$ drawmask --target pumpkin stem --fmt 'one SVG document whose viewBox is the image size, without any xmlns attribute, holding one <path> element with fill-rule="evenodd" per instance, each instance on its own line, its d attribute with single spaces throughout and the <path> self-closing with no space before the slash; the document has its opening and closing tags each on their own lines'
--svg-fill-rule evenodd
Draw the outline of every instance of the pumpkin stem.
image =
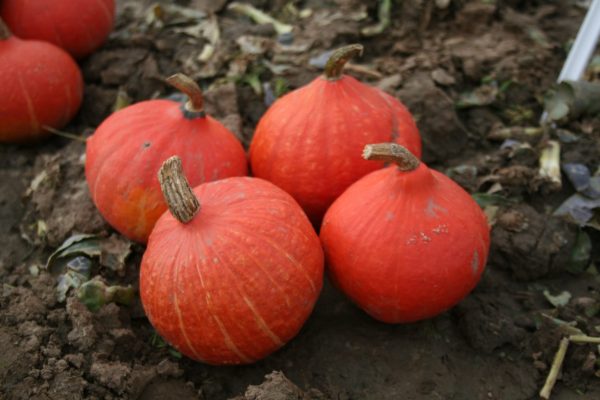
<svg viewBox="0 0 600 400">
<path fill-rule="evenodd" d="M 342 71 L 345 65 L 349 59 L 357 55 L 360 56 L 363 52 L 363 46 L 359 44 L 354 44 L 345 46 L 335 50 L 326 63 L 324 72 L 326 79 L 331 80 L 335 80 L 339 79 L 342 75 Z"/>
<path fill-rule="evenodd" d="M 411 171 L 416 169 L 420 164 L 420 160 L 411 153 L 411 152 L 401 145 L 394 143 L 382 143 L 378 144 L 374 144 L 366 145 L 362 155 L 365 160 L 375 160 L 396 163 L 401 171 Z"/>
<path fill-rule="evenodd" d="M 204 103 L 201 89 L 195 81 L 189 77 L 181 73 L 177 73 L 167 78 L 166 82 L 189 97 L 188 101 L 185 105 L 185 109 L 190 112 L 204 114 Z"/>
<path fill-rule="evenodd" d="M 11 35 L 11 33 L 8 27 L 4 21 L 0 17 L 0 40 L 4 40 L 8 39 Z"/>
<path fill-rule="evenodd" d="M 187 223 L 191 221 L 201 208 L 198 200 L 192 190 L 183 172 L 182 163 L 180 158 L 176 156 L 172 156 L 163 163 L 158 173 L 158 177 L 163 195 L 170 211 L 173 216 L 182 223 Z"/>
</svg>

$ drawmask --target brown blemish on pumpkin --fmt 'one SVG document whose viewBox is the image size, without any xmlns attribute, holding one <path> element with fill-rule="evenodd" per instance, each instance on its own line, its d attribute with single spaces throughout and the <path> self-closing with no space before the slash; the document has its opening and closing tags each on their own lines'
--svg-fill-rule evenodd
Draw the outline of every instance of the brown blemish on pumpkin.
<svg viewBox="0 0 600 400">
<path fill-rule="evenodd" d="M 479 254 L 477 250 L 475 250 L 473 256 L 471 264 L 473 275 L 477 274 L 477 273 L 479 269 Z"/>
<path fill-rule="evenodd" d="M 385 101 L 392 116 L 392 123 L 390 136 L 390 140 L 391 142 L 395 142 L 398 137 L 400 136 L 399 127 L 399 123 L 397 114 L 395 113 L 392 105 L 390 102 L 389 98 L 382 92 L 383 93 L 379 93 L 382 99 Z"/>
</svg>

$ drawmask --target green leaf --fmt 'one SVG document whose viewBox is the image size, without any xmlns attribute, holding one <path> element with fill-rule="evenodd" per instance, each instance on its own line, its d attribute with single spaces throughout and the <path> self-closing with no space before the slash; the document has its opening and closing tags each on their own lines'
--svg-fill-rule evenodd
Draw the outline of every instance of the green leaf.
<svg viewBox="0 0 600 400">
<path fill-rule="evenodd" d="M 118 286 L 120 285 L 109 286 L 99 277 L 95 277 L 95 278 L 84 283 L 78 288 L 78 298 L 90 311 L 94 312 L 98 310 L 104 305 L 111 302 L 123 305 L 130 305 L 134 297 L 134 292 L 132 286 Z"/>
<path fill-rule="evenodd" d="M 258 96 L 262 95 L 262 81 L 261 83 L 260 77 L 258 73 L 250 73 L 243 76 L 242 81 L 247 84 L 253 89 L 254 93 Z"/>
<path fill-rule="evenodd" d="M 132 104 L 132 100 L 129 96 L 126 91 L 123 87 L 120 87 L 117 93 L 117 94 L 113 107 L 113 112 L 115 112 L 127 107 Z"/>
<path fill-rule="evenodd" d="M 276 98 L 280 97 L 289 91 L 289 87 L 288 83 L 286 79 L 281 77 L 277 77 L 274 81 L 274 87 L 273 91 Z"/>
<path fill-rule="evenodd" d="M 511 200 L 503 196 L 495 194 L 481 193 L 473 193 L 472 196 L 474 200 L 478 203 L 481 208 L 484 208 L 491 205 L 508 205 L 513 204 Z"/>
<path fill-rule="evenodd" d="M 590 261 L 591 256 L 592 244 L 591 240 L 588 234 L 584 231 L 580 230 L 577 237 L 576 242 L 571 255 L 570 261 L 567 267 L 567 271 L 577 274 L 582 273 L 587 267 Z"/>
<path fill-rule="evenodd" d="M 182 358 L 182 354 L 178 351 L 171 347 L 170 347 L 168 351 L 171 356 L 177 359 L 181 359 Z"/>
<path fill-rule="evenodd" d="M 151 338 L 150 342 L 152 346 L 158 349 L 162 349 L 163 348 L 168 347 L 168 350 L 169 354 L 175 358 L 180 359 L 182 358 L 182 354 L 178 351 L 172 347 L 156 332 L 154 332 Z"/>
<path fill-rule="evenodd" d="M 99 257 L 101 253 L 100 241 L 97 235 L 83 234 L 76 234 L 67 239 L 58 249 L 51 254 L 47 261 L 46 268 L 49 272 L 55 275 L 58 275 L 64 272 L 64 267 L 69 260 L 81 255 L 87 256 L 89 258 Z"/>
<path fill-rule="evenodd" d="M 46 268 L 50 273 L 58 278 L 57 297 L 60 302 L 65 301 L 69 289 L 78 289 L 90 279 L 94 259 L 98 259 L 101 265 L 108 268 L 121 275 L 124 273 L 125 260 L 131 251 L 131 242 L 123 237 L 116 235 L 106 238 L 101 238 L 95 235 L 85 234 L 76 234 L 67 239 L 48 259 Z M 106 289 L 113 295 L 110 290 L 114 291 L 116 287 L 111 286 Z M 117 296 L 121 296 L 121 291 L 117 291 Z M 113 301 L 111 296 L 108 301 Z"/>
</svg>

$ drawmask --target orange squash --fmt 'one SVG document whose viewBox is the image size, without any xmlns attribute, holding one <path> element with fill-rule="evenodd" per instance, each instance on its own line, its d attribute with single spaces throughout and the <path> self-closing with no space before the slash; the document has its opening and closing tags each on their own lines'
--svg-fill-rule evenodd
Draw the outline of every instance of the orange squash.
<svg viewBox="0 0 600 400">
<path fill-rule="evenodd" d="M 392 162 L 396 165 L 370 173 L 349 187 L 332 205 L 325 215 L 320 234 L 332 280 L 345 294 L 370 315 L 379 320 L 390 323 L 411 322 L 435 316 L 453 306 L 473 289 L 484 271 L 490 243 L 489 230 L 486 218 L 478 205 L 467 192 L 445 175 L 430 169 L 404 148 L 396 144 L 367 145 L 364 155 L 366 159 Z"/>
<path fill-rule="evenodd" d="M 140 270 L 140 295 L 144 309 L 151 323 L 163 338 L 188 357 L 214 365 L 245 364 L 262 359 L 285 344 L 295 336 L 310 314 L 322 287 L 323 273 L 323 252 L 317 236 L 306 216 L 291 196 L 267 181 L 248 177 L 234 177 L 203 184 L 192 190 L 183 175 L 179 158 L 173 157 L 165 162 L 160 172 L 160 179 L 170 212 L 165 212 L 152 231 Z"/>
<path fill-rule="evenodd" d="M 83 96 L 83 80 L 78 65 L 65 51 L 49 43 L 30 40 L 22 40 L 12 35 L 0 18 L 0 142 L 31 142 L 49 135 L 49 131 L 43 127 L 59 129 L 65 126 L 76 114 L 81 104 Z"/>
<path fill-rule="evenodd" d="M 173 154 L 180 154 L 187 175 L 193 185 L 233 176 L 247 175 L 247 161 L 245 152 L 241 144 L 233 134 L 219 122 L 204 113 L 202 94 L 197 84 L 189 78 L 178 74 L 168 78 L 169 82 L 190 96 L 191 100 L 184 105 L 170 100 L 153 100 L 141 102 L 122 109 L 108 117 L 87 141 L 86 160 L 86 176 L 92 199 L 103 216 L 114 228 L 132 240 L 145 243 L 156 221 L 167 207 L 162 197 L 156 173 L 162 163 Z"/>
<path fill-rule="evenodd" d="M 337 50 L 328 61 L 324 75 L 317 78 L 307 85 L 288 94 L 276 101 L 259 121 L 250 148 L 251 169 L 255 176 L 271 181 L 289 193 L 298 201 L 314 224 L 318 225 L 328 206 L 352 183 L 369 172 L 383 167 L 383 163 L 368 162 L 354 156 L 362 151 L 363 143 L 389 141 L 401 143 L 419 157 L 421 153 L 420 135 L 411 115 L 402 103 L 379 89 L 363 84 L 352 77 L 342 74 L 343 67 L 350 57 L 361 53 L 363 48 L 359 45 L 351 45 Z"/>
<path fill-rule="evenodd" d="M 102 45 L 107 38 L 113 27 L 115 15 L 115 0 L 1 0 L 0 5 L 0 16 L 4 19 L 11 30 L 20 38 L 44 41 L 51 43 L 65 50 L 77 59 L 85 57 Z"/>
</svg>

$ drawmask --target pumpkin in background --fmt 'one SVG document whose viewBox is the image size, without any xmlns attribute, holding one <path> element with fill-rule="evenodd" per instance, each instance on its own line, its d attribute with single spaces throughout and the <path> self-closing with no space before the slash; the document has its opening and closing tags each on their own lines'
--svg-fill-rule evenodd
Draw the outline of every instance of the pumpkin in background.
<svg viewBox="0 0 600 400">
<path fill-rule="evenodd" d="M 44 127 L 59 129 L 67 125 L 77 112 L 81 104 L 83 95 L 83 82 L 81 72 L 72 57 L 63 50 L 49 43 L 30 40 L 23 40 L 12 35 L 0 18 L 0 142 L 31 142 L 46 136 L 50 133 Z"/>
<path fill-rule="evenodd" d="M 234 176 L 247 175 L 247 161 L 244 149 L 233 133 L 216 120 L 204 113 L 202 94 L 197 84 L 185 75 L 177 74 L 166 80 L 190 96 L 190 100 L 185 105 L 171 100 L 153 100 L 140 102 L 115 112 L 104 121 L 87 141 L 86 160 L 86 177 L 93 201 L 104 218 L 117 230 L 132 240 L 145 243 L 156 221 L 167 208 L 162 196 L 156 173 L 162 163 L 173 154 L 180 154 L 186 174 L 193 185 Z"/>
<path fill-rule="evenodd" d="M 115 0 L 1 0 L 0 5 L 0 15 L 15 35 L 21 38 L 39 40 L 52 43 L 62 48 L 78 59 L 89 55 L 104 43 L 113 27 L 115 15 Z"/>
<path fill-rule="evenodd" d="M 323 252 L 318 238 L 307 218 L 293 198 L 272 184 L 258 178 L 234 177 L 200 185 L 192 191 L 182 173 L 180 159 L 173 157 L 166 161 L 160 171 L 160 180 L 170 212 L 165 212 L 152 231 L 140 270 L 140 295 L 144 309 L 151 323 L 163 338 L 188 357 L 214 365 L 245 364 L 262 359 L 282 346 L 296 335 L 310 314 L 322 287 L 323 273 Z"/>
<path fill-rule="evenodd" d="M 349 298 L 374 318 L 389 323 L 410 322 L 432 317 L 454 306 L 474 288 L 480 278 L 485 266 L 490 244 L 489 229 L 485 215 L 470 195 L 448 177 L 427 167 L 403 147 L 388 143 L 366 146 L 364 155 L 366 159 L 393 162 L 398 164 L 370 173 L 349 187 L 332 205 L 325 215 L 320 234 L 332 280 Z"/>
<path fill-rule="evenodd" d="M 328 206 L 352 183 L 369 172 L 383 167 L 383 163 L 370 163 L 357 157 L 365 143 L 388 141 L 400 143 L 419 157 L 421 153 L 421 144 L 418 130 L 409 112 L 398 100 L 378 89 L 362 83 L 350 76 L 342 74 L 343 66 L 351 56 L 362 53 L 362 45 L 351 45 L 335 51 L 325 67 L 325 74 L 317 78 L 307 85 L 292 92 L 277 100 L 268 110 L 258 123 L 249 151 L 252 172 L 256 176 L 270 181 L 288 192 L 298 201 L 314 224 L 318 225 Z"/>
</svg>

